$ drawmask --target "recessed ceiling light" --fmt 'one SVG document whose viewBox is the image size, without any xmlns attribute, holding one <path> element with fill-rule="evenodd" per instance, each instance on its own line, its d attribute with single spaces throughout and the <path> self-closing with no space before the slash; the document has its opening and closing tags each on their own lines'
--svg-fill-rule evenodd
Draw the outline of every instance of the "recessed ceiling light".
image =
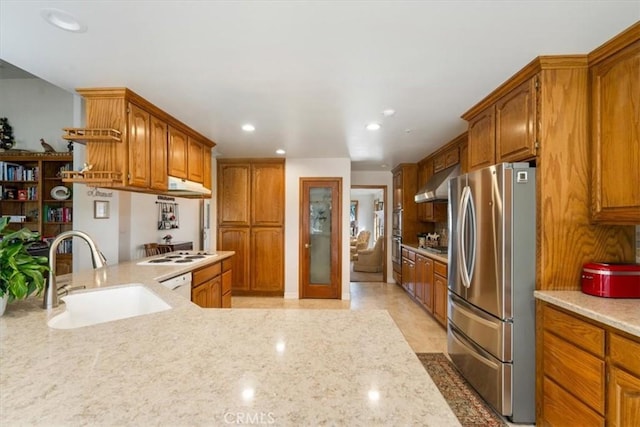
<svg viewBox="0 0 640 427">
<path fill-rule="evenodd" d="M 283 149 L 277 149 L 276 152 L 276 154 L 281 155 L 283 155 L 287 152 Z"/>
<path fill-rule="evenodd" d="M 385 164 L 382 164 L 380 166 L 383 168 L 385 168 L 389 165 Z"/>
<path fill-rule="evenodd" d="M 82 33 L 87 31 L 87 25 L 83 23 L 75 17 L 67 12 L 58 9 L 48 8 L 41 10 L 41 15 L 47 22 L 56 27 L 68 31 L 78 33 Z"/>
<path fill-rule="evenodd" d="M 386 109 L 382 112 L 385 117 L 390 117 L 395 115 L 396 111 L 393 109 Z"/>
<path fill-rule="evenodd" d="M 381 128 L 380 124 L 376 123 L 368 123 L 366 127 L 367 130 L 371 130 L 373 131 L 378 130 Z"/>
<path fill-rule="evenodd" d="M 242 126 L 242 130 L 246 131 L 247 132 L 251 132 L 255 131 L 255 127 L 251 124 L 247 123 Z"/>
</svg>

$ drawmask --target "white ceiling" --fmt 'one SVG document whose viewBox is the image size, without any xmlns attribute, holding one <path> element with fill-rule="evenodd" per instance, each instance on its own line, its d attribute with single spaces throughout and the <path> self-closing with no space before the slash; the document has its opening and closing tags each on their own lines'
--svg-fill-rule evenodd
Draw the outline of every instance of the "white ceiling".
<svg viewBox="0 0 640 427">
<path fill-rule="evenodd" d="M 640 19 L 640 1 L 188 1 L 26 1 L 0 0 L 0 58 L 70 92 L 76 87 L 126 86 L 218 143 L 216 154 L 223 157 L 273 156 L 276 148 L 286 148 L 288 157 L 351 157 L 353 170 L 380 170 L 383 163 L 387 169 L 401 162 L 415 162 L 464 131 L 467 125 L 459 116 L 538 55 L 587 53 Z M 68 12 L 87 25 L 87 32 L 78 34 L 57 29 L 40 17 L 42 8 L 55 8 Z M 365 129 L 366 123 L 376 121 L 383 126 L 377 133 Z M 257 129 L 250 135 L 239 128 L 250 121 Z M 398 111 L 388 119 L 381 112 L 388 107 Z"/>
</svg>

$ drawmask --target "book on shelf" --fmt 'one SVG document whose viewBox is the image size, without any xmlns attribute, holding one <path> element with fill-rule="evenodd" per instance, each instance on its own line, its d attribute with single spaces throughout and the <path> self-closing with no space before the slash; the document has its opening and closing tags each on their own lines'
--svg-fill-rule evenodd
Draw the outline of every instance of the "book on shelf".
<svg viewBox="0 0 640 427">
<path fill-rule="evenodd" d="M 68 254 L 72 253 L 72 239 L 68 239 L 61 242 L 60 242 L 57 248 L 56 253 L 59 254 Z M 49 236 L 47 237 L 43 237 L 42 240 L 48 243 L 50 247 L 52 243 L 55 239 L 55 236 Z"/>
<path fill-rule="evenodd" d="M 39 179 L 39 168 L 36 166 L 31 167 L 4 161 L 0 161 L 0 181 L 35 181 Z"/>
<path fill-rule="evenodd" d="M 44 217 L 46 222 L 72 222 L 72 207 L 53 207 L 45 204 L 44 209 Z"/>
</svg>

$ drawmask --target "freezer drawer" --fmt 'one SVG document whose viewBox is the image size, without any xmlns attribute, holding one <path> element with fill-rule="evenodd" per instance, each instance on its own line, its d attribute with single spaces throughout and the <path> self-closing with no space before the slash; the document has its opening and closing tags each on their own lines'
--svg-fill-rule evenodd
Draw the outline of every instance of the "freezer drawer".
<svg viewBox="0 0 640 427">
<path fill-rule="evenodd" d="M 469 304 L 453 293 L 449 291 L 448 310 L 450 320 L 461 332 L 495 357 L 504 362 L 513 362 L 512 349 L 512 342 L 513 324 L 510 322 L 505 322 L 490 315 Z"/>
<path fill-rule="evenodd" d="M 498 412 L 504 416 L 512 417 L 512 365 L 508 363 L 503 363 L 481 349 L 466 338 L 449 321 L 448 334 L 448 354 L 455 366 L 476 391 Z"/>
</svg>

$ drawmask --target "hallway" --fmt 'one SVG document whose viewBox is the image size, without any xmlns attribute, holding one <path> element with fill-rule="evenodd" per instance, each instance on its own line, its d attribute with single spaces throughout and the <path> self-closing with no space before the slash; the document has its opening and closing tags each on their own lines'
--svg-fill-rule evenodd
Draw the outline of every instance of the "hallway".
<svg viewBox="0 0 640 427">
<path fill-rule="evenodd" d="M 417 353 L 446 352 L 446 331 L 423 309 L 410 299 L 404 290 L 392 283 L 352 282 L 350 285 L 351 301 L 311 299 L 298 300 L 269 297 L 232 297 L 232 308 L 272 308 L 295 309 L 349 309 L 353 310 L 382 309 L 387 310 L 411 347 Z"/>
</svg>

